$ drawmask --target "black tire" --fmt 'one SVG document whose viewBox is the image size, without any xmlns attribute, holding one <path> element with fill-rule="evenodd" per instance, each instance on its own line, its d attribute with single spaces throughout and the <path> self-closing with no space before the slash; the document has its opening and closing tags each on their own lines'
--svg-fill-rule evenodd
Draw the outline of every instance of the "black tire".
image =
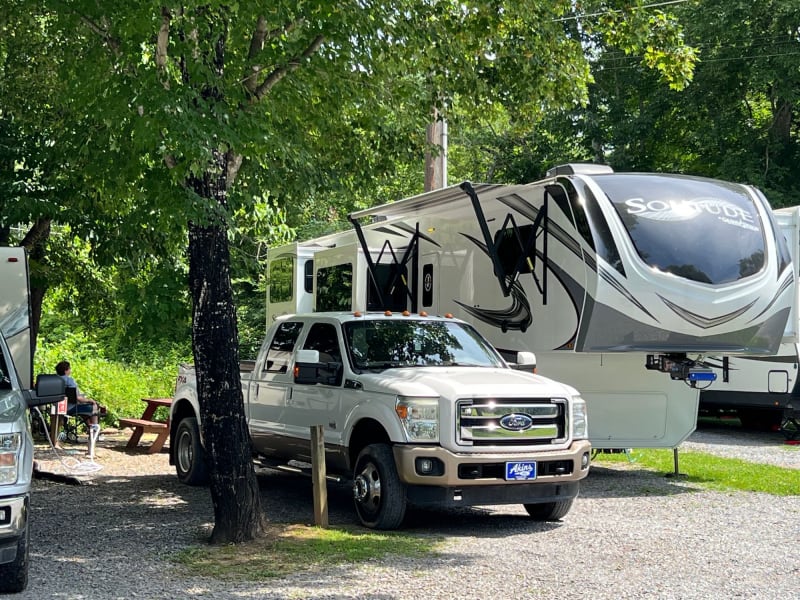
<svg viewBox="0 0 800 600">
<path fill-rule="evenodd" d="M 25 531 L 18 541 L 16 558 L 13 562 L 0 565 L 0 593 L 17 593 L 22 591 L 27 587 L 29 566 L 29 527 L 26 525 Z"/>
<path fill-rule="evenodd" d="M 209 480 L 205 450 L 202 446 L 197 419 L 193 417 L 187 417 L 180 421 L 176 430 L 174 445 L 174 457 L 177 476 L 179 481 L 187 485 L 196 486 L 206 485 Z"/>
<path fill-rule="evenodd" d="M 385 444 L 373 444 L 365 447 L 358 456 L 353 475 L 353 493 L 356 511 L 363 525 L 369 528 L 381 530 L 395 530 L 402 524 L 407 507 L 406 488 L 399 478 L 391 448 Z"/>
<path fill-rule="evenodd" d="M 531 518 L 538 521 L 557 521 L 564 517 L 570 510 L 573 504 L 574 498 L 568 500 L 542 503 L 526 504 L 523 505 Z"/>
<path fill-rule="evenodd" d="M 737 416 L 743 428 L 756 431 L 772 431 L 780 427 L 783 416 L 782 411 L 765 408 L 750 408 L 746 409 L 737 409 Z"/>
</svg>

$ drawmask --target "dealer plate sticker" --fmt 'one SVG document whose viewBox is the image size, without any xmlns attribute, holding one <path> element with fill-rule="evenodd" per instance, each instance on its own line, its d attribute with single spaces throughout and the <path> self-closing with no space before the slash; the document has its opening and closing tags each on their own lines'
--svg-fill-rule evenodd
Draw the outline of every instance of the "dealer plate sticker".
<svg viewBox="0 0 800 600">
<path fill-rule="evenodd" d="M 505 480 L 531 480 L 536 479 L 536 461 L 518 461 L 516 462 L 506 462 L 506 469 Z"/>
</svg>

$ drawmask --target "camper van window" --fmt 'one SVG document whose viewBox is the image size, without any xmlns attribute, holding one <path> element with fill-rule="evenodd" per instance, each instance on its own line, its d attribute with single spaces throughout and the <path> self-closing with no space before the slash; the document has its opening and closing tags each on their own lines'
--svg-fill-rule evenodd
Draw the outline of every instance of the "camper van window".
<svg viewBox="0 0 800 600">
<path fill-rule="evenodd" d="M 292 257 L 281 257 L 270 262 L 269 271 L 269 297 L 271 303 L 289 302 L 293 296 L 293 265 L 294 261 Z"/>
<path fill-rule="evenodd" d="M 763 269 L 765 262 L 765 241 L 761 220 L 753 199 L 744 186 L 709 179 L 672 175 L 615 174 L 598 176 L 594 179 L 611 201 L 628 233 L 640 258 L 649 266 L 694 281 L 712 284 L 730 283 L 755 274 Z"/>
<path fill-rule="evenodd" d="M 291 356 L 303 325 L 301 322 L 296 322 L 288 321 L 279 325 L 270 344 L 267 355 L 264 370 L 268 372 L 273 372 L 286 373 Z"/>
<path fill-rule="evenodd" d="M 317 269 L 316 277 L 317 289 L 315 310 L 320 312 L 329 311 L 346 311 L 351 309 L 353 269 L 350 263 Z"/>
</svg>

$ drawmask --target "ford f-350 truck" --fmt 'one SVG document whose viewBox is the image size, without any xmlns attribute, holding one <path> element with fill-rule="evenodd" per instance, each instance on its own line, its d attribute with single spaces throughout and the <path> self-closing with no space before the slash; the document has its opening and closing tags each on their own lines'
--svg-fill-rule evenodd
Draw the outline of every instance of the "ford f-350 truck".
<svg viewBox="0 0 800 600">
<path fill-rule="evenodd" d="M 64 382 L 58 375 L 40 375 L 33 390 L 29 389 L 32 370 L 32 350 L 30 341 L 29 292 L 26 256 L 23 248 L 1 247 L 0 252 L 0 571 L 0 593 L 20 592 L 27 586 L 29 558 L 29 512 L 34 448 L 31 432 L 28 409 L 41 405 L 60 401 L 64 396 Z"/>
<path fill-rule="evenodd" d="M 556 520 L 567 514 L 591 465 L 585 403 L 574 388 L 534 374 L 531 353 L 520 353 L 517 363 L 530 369 L 512 368 L 471 325 L 444 315 L 357 313 L 319 313 L 282 317 L 270 327 L 255 363 L 242 373 L 244 403 L 254 458 L 270 466 L 290 461 L 311 462 L 311 426 L 323 425 L 327 473 L 351 479 L 355 508 L 362 524 L 375 529 L 393 529 L 401 526 L 407 506 L 461 506 L 521 503 L 533 519 Z M 181 366 L 171 409 L 170 459 L 181 482 L 203 484 L 207 476 L 194 371 L 192 366 Z"/>
</svg>

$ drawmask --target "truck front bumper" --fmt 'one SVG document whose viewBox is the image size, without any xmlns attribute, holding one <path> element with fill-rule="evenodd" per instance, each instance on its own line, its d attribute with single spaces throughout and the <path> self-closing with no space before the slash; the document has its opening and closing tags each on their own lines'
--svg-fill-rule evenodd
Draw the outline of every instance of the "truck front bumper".
<svg viewBox="0 0 800 600">
<path fill-rule="evenodd" d="M 558 500 L 576 496 L 579 488 L 578 482 L 589 474 L 591 444 L 586 439 L 572 442 L 569 448 L 562 450 L 534 450 L 529 452 L 455 453 L 439 446 L 394 445 L 393 450 L 400 480 L 409 486 L 409 493 L 422 498 L 430 497 L 433 503 L 441 504 L 443 497 L 453 499 L 452 504 L 540 502 L 549 499 Z M 518 461 L 536 461 L 537 471 L 536 479 L 520 481 L 506 481 L 505 476 L 505 463 Z M 426 473 L 421 467 L 427 462 L 433 461 L 434 468 Z M 413 491 L 411 487 L 441 488 L 445 491 L 428 490 Z"/>
<path fill-rule="evenodd" d="M 0 565 L 15 561 L 19 539 L 25 534 L 27 524 L 29 500 L 27 495 L 15 497 L 0 498 Z"/>
</svg>

